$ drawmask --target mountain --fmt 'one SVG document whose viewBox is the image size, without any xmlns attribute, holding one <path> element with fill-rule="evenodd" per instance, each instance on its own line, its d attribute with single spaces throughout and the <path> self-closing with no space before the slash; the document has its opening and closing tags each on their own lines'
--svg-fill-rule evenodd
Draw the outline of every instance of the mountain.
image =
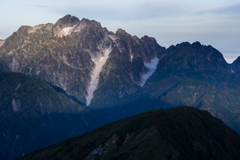
<svg viewBox="0 0 240 160">
<path fill-rule="evenodd" d="M 114 123 L 107 125 L 83 135 L 62 142 L 34 152 L 20 159 L 28 160 L 33 159 L 83 159 L 88 160 L 103 159 L 157 159 L 183 159 L 187 160 L 198 159 L 239 159 L 240 153 L 240 136 L 229 128 L 220 120 L 212 116 L 206 111 L 202 111 L 192 107 L 177 107 L 177 108 L 165 110 L 163 109 L 150 111 L 133 117 L 124 119 Z"/>
<path fill-rule="evenodd" d="M 145 67 L 145 63 L 149 63 L 164 52 L 165 48 L 159 46 L 154 38 L 150 38 L 146 36 L 140 39 L 135 36 L 133 37 L 120 28 L 116 33 L 109 32 L 106 28 L 101 27 L 100 23 L 86 19 L 79 20 L 77 17 L 67 15 L 53 24 L 50 23 L 38 25 L 34 27 L 26 26 L 21 27 L 9 37 L 5 40 L 1 40 L 0 53 L 0 73 L 9 73 L 15 72 L 22 73 L 35 77 L 28 80 L 40 81 L 46 86 L 51 89 L 50 95 L 40 92 L 26 92 L 35 89 L 39 83 L 31 82 L 27 89 L 19 81 L 12 85 L 14 77 L 10 78 L 7 74 L 3 74 L 2 78 L 7 78 L 6 82 L 3 87 L 16 87 L 11 89 L 13 94 L 18 84 L 21 84 L 17 94 L 23 98 L 17 98 L 7 94 L 8 89 L 1 90 L 1 97 L 0 102 L 5 102 L 8 98 L 8 103 L 2 103 L 2 107 L 11 109 L 12 103 L 21 103 L 20 111 L 11 113 L 12 118 L 6 117 L 2 117 L 1 124 L 6 124 L 13 119 L 12 124 L 0 130 L 3 131 L 1 145 L 2 145 L 1 154 L 7 157 L 11 157 L 15 158 L 38 148 L 78 135 L 95 128 L 103 124 L 101 118 L 96 120 L 91 107 L 85 108 L 86 105 L 90 106 L 92 102 L 92 97 L 96 103 L 99 99 L 107 101 L 118 100 L 120 92 L 130 94 L 141 88 L 143 74 L 147 73 L 149 69 Z M 101 91 L 106 92 L 103 98 L 100 94 L 96 98 L 96 93 Z M 27 139 L 21 138 L 24 142 L 20 143 L 19 137 L 25 135 Z M 19 123 L 24 123 L 22 127 L 14 128 Z M 30 95 L 31 99 L 24 98 L 26 93 Z M 5 133 L 9 130 L 9 135 L 5 138 Z M 16 136 L 19 143 L 15 145 Z M 60 102 L 63 96 L 65 103 Z M 48 130 L 45 134 L 41 134 L 44 130 Z M 39 111 L 42 107 L 46 112 Z M 28 129 L 34 126 L 34 131 Z M 25 75 L 20 74 L 24 80 Z M 84 111 L 78 111 L 79 107 Z M 27 109 L 21 111 L 22 107 Z M 19 120 L 19 113 L 22 113 Z M 39 135 L 44 135 L 40 139 Z M 60 93 L 62 97 L 58 98 Z M 31 144 L 26 147 L 27 143 Z"/>
<path fill-rule="evenodd" d="M 115 80 L 109 80 L 116 82 L 118 86 L 122 85 L 121 79 L 129 81 L 128 84 L 132 90 L 128 90 L 126 87 L 121 89 L 130 94 L 138 85 L 142 83 L 141 76 L 149 70 L 144 66 L 144 62 L 149 62 L 154 58 L 161 55 L 165 48 L 159 46 L 155 40 L 146 36 L 140 39 L 135 36 L 133 37 L 125 32 L 124 30 L 120 29 L 115 34 L 102 27 L 98 22 L 85 19 L 80 20 L 73 16 L 67 15 L 60 19 L 54 24 L 49 23 L 40 25 L 34 27 L 26 26 L 21 27 L 8 38 L 3 43 L 0 49 L 0 72 L 19 72 L 31 75 L 39 79 L 47 82 L 64 90 L 70 96 L 72 96 L 82 103 L 89 105 L 96 87 L 100 88 L 101 84 L 105 82 L 108 83 L 109 79 L 115 78 Z M 98 79 L 102 66 L 105 70 L 101 73 L 98 84 Z M 117 78 L 118 73 L 122 75 L 122 78 Z"/>
<path fill-rule="evenodd" d="M 145 112 L 152 109 L 169 108 L 185 105 L 193 106 L 200 109 L 209 111 L 212 115 L 221 119 L 225 122 L 224 123 L 239 133 L 240 133 L 239 117 L 240 117 L 239 111 L 239 107 L 240 103 L 237 99 L 219 90 L 212 86 L 208 83 L 192 79 L 180 79 L 177 75 L 169 78 L 162 80 L 150 87 L 146 87 L 140 92 L 133 94 L 129 97 L 123 98 L 121 100 L 118 104 L 113 107 L 100 109 L 95 109 L 95 115 L 100 119 L 101 117 L 102 124 L 106 124 L 109 122 L 116 121 L 122 117 L 126 117 L 134 115 L 138 113 Z M 110 116 L 103 116 L 108 115 Z"/>
<path fill-rule="evenodd" d="M 239 58 L 231 64 L 227 63 L 221 53 L 212 46 L 206 46 L 198 42 L 191 43 L 185 42 L 166 48 L 159 45 L 154 38 L 146 36 L 140 38 L 131 35 L 122 29 L 119 29 L 114 33 L 101 26 L 99 22 L 86 19 L 79 20 L 76 16 L 66 15 L 55 23 L 41 24 L 33 27 L 27 26 L 22 26 L 8 38 L 0 41 L 0 73 L 4 74 L 4 78 L 9 73 L 18 72 L 19 75 L 26 76 L 35 81 L 40 81 L 51 89 L 50 95 L 46 97 L 41 97 L 38 92 L 30 92 L 33 99 L 23 98 L 28 92 L 19 91 L 17 96 L 22 96 L 27 107 L 41 107 L 45 100 L 45 111 L 53 104 L 55 104 L 51 113 L 56 116 L 55 125 L 66 131 L 74 130 L 74 134 L 67 133 L 64 137 L 58 129 L 49 129 L 48 135 L 61 136 L 56 140 L 47 144 L 55 143 L 60 140 L 72 137 L 108 123 L 154 109 L 166 108 L 165 109 L 181 106 L 193 106 L 200 109 L 209 111 L 214 116 L 220 119 L 227 125 L 240 134 L 240 75 Z M 26 108 L 21 115 L 28 115 L 32 118 L 31 125 L 36 126 L 36 130 L 42 130 L 38 118 L 42 118 L 43 121 L 49 121 L 47 112 L 37 117 L 32 109 L 30 114 Z M 9 95 L 8 103 L 2 103 L 1 107 L 7 105 L 10 109 L 14 103 L 17 108 L 18 101 L 17 97 L 11 97 L 6 90 L 1 90 L 0 102 L 5 102 Z M 66 118 L 73 112 L 77 115 L 72 121 L 63 121 L 62 108 L 66 108 Z M 14 125 L 7 126 L 13 129 L 11 146 L 22 128 L 15 129 Z M 10 87 L 14 91 L 19 82 L 12 86 L 11 82 L 16 78 L 9 78 L 3 87 Z M 44 140 L 39 140 L 39 144 L 35 143 L 38 149 L 48 143 L 41 144 Z M 59 101 L 58 96 L 64 97 L 64 103 L 54 103 Z M 67 125 L 76 123 L 78 118 L 81 126 Z M 21 150 L 21 154 L 29 152 L 28 148 Z M 83 112 L 79 113 L 75 108 L 81 108 Z M 12 154 L 2 149 L 3 154 Z M 17 118 L 19 114 L 13 114 L 13 119 Z M 25 85 L 34 88 L 35 83 L 29 83 L 34 85 Z M 8 144 L 4 142 L 0 145 Z M 21 99 L 21 107 L 23 102 Z"/>
<path fill-rule="evenodd" d="M 157 68 L 151 77 L 146 82 L 143 87 L 139 87 L 135 92 L 130 95 L 125 94 L 121 97 L 116 98 L 100 99 L 105 96 L 107 89 L 99 93 L 94 97 L 90 106 L 95 112 L 98 117 L 102 119 L 103 124 L 106 124 L 124 117 L 131 116 L 151 109 L 168 108 L 186 105 L 209 111 L 213 115 L 223 120 L 225 124 L 226 124 L 239 133 L 240 133 L 240 87 L 240 78 L 238 74 L 232 72 L 231 65 L 226 63 L 221 53 L 211 46 L 207 46 L 201 45 L 198 41 L 192 44 L 186 42 L 173 46 L 169 47 L 159 59 Z"/>
<path fill-rule="evenodd" d="M 58 142 L 68 138 L 74 137 L 89 131 L 99 126 L 97 121 L 92 113 L 84 107 L 80 105 L 76 102 L 68 98 L 64 92 L 60 92 L 61 90 L 56 91 L 53 87 L 45 82 L 36 79 L 28 75 L 17 73 L 0 73 L 0 125 L 0 140 L 1 144 L 0 155 L 1 159 L 14 159 L 35 150 Z"/>
</svg>

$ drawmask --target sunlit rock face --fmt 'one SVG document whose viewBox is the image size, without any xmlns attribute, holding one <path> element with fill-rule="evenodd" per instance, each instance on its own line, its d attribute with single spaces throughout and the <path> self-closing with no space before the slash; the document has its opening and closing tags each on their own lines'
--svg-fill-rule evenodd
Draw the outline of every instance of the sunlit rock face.
<svg viewBox="0 0 240 160">
<path fill-rule="evenodd" d="M 89 105 L 92 98 L 94 99 L 96 93 L 103 93 L 101 89 L 106 88 L 109 80 L 115 86 L 109 88 L 108 95 L 117 99 L 136 92 L 136 88 L 142 84 L 142 75 L 150 71 L 144 65 L 144 63 L 150 63 L 151 60 L 162 55 L 165 48 L 160 47 L 154 39 L 146 36 L 140 39 L 138 37 L 129 35 L 126 31 L 119 29 L 116 33 L 110 32 L 105 28 L 102 27 L 100 23 L 93 20 L 84 19 L 80 20 L 75 16 L 67 15 L 60 19 L 54 24 L 41 24 L 33 27 L 27 26 L 22 26 L 8 38 L 0 41 L 0 72 L 20 72 L 28 74 L 45 81 L 64 90 L 69 96 L 81 103 Z M 112 74 L 118 69 L 119 76 Z M 104 57 L 104 62 L 99 60 Z M 114 80 L 116 77 L 118 80 Z"/>
<path fill-rule="evenodd" d="M 73 97 L 82 103 L 86 103 L 87 90 L 91 77 L 90 73 L 95 64 L 90 57 L 98 55 L 100 51 L 98 48 L 106 44 L 110 45 L 110 40 L 104 37 L 108 34 L 107 29 L 102 28 L 99 22 L 84 19 L 80 20 L 74 16 L 67 15 L 61 19 L 55 24 L 44 24 L 33 27 L 25 26 L 20 27 L 18 31 L 14 33 L 2 43 L 4 41 L 1 41 L 0 56 L 0 72 L 20 72 L 32 75 L 53 85 L 62 88 L 68 95 Z"/>
</svg>

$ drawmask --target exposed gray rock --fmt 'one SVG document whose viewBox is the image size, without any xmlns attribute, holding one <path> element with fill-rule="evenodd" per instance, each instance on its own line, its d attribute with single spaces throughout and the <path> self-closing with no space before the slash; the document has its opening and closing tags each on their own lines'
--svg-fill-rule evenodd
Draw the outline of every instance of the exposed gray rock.
<svg viewBox="0 0 240 160">
<path fill-rule="evenodd" d="M 74 97 L 79 101 L 86 104 L 86 97 L 88 97 L 88 91 L 91 81 L 91 76 L 95 66 L 95 62 L 104 56 L 102 49 L 111 47 L 112 51 L 109 55 L 108 61 L 103 66 L 102 71 L 99 75 L 99 83 L 96 88 L 98 90 L 109 77 L 111 79 L 110 73 L 117 68 L 123 72 L 121 85 L 125 84 L 138 85 L 142 84 L 141 76 L 149 71 L 144 65 L 144 62 L 148 62 L 156 56 L 160 56 L 162 47 L 159 46 L 153 38 L 145 37 L 140 39 L 135 36 L 133 37 L 125 32 L 124 30 L 120 29 L 115 34 L 102 27 L 100 23 L 95 21 L 91 21 L 87 19 L 82 19 L 81 21 L 76 17 L 69 15 L 67 15 L 60 19 L 54 24 L 41 24 L 34 27 L 26 26 L 21 27 L 4 41 L 0 41 L 0 68 L 0 72 L 19 72 L 29 74 L 39 79 L 61 88 L 70 96 Z M 132 93 L 133 88 L 129 86 L 129 88 L 120 91 L 126 93 Z M 92 97 L 96 94 L 93 90 Z M 117 93 L 121 90 L 115 91 L 117 95 Z"/>
</svg>

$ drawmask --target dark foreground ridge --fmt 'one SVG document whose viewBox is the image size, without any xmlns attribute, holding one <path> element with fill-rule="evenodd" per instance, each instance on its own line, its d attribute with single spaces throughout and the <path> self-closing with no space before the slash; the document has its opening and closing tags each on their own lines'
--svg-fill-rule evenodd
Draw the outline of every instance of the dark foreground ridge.
<svg viewBox="0 0 240 160">
<path fill-rule="evenodd" d="M 108 160 L 113 159 L 149 159 L 182 159 L 186 160 L 201 159 L 239 159 L 240 153 L 240 138 L 238 134 L 226 126 L 224 124 L 221 120 L 213 117 L 209 112 L 190 107 L 176 107 L 178 108 L 155 110 L 129 118 L 124 119 L 114 123 L 106 125 L 100 128 L 85 134 L 36 151 L 24 157 L 20 158 L 25 160 L 32 159 L 80 159 L 91 160 L 104 159 Z"/>
</svg>

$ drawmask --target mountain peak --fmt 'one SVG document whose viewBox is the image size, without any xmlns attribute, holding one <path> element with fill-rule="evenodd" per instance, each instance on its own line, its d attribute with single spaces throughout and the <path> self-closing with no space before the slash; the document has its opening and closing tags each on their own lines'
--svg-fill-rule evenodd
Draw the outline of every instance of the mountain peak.
<svg viewBox="0 0 240 160">
<path fill-rule="evenodd" d="M 55 26 L 59 26 L 61 28 L 68 27 L 72 27 L 81 21 L 77 18 L 77 17 L 69 15 L 68 13 L 67 15 L 60 19 L 56 22 Z"/>
<path fill-rule="evenodd" d="M 116 33 L 116 34 L 121 35 L 129 35 L 126 31 L 121 28 L 119 28 Z"/>
<path fill-rule="evenodd" d="M 202 44 L 198 41 L 197 41 L 193 43 L 192 44 L 194 48 L 198 48 L 202 47 Z"/>
<path fill-rule="evenodd" d="M 74 28 L 75 27 L 80 23 L 80 21 L 77 17 L 69 15 L 68 13 L 67 15 L 57 21 L 54 26 L 54 31 L 56 36 L 60 37 L 68 35 L 70 35 Z"/>
</svg>

